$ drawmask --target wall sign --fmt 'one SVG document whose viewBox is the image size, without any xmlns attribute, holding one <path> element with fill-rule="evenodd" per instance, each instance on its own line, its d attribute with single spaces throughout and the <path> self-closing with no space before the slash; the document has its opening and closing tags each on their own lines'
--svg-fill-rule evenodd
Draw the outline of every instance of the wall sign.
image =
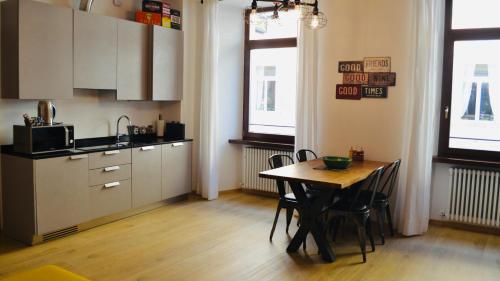
<svg viewBox="0 0 500 281">
<path fill-rule="evenodd" d="M 340 61 L 339 64 L 338 72 L 341 73 L 356 73 L 364 72 L 363 67 L 363 61 Z"/>
<path fill-rule="evenodd" d="M 378 87 L 366 86 L 362 86 L 362 97 L 365 98 L 387 98 L 388 94 L 388 90 L 387 87 Z"/>
<path fill-rule="evenodd" d="M 388 98 L 388 87 L 396 85 L 396 73 L 391 71 L 391 57 L 366 57 L 361 61 L 339 61 L 338 72 L 343 74 L 342 84 L 336 84 L 336 98 L 339 99 L 360 100 L 362 98 Z"/>
<path fill-rule="evenodd" d="M 369 76 L 368 73 L 344 73 L 343 76 L 343 84 L 363 85 L 368 85 L 369 80 Z"/>
<path fill-rule="evenodd" d="M 391 72 L 389 73 L 369 73 L 369 80 L 368 85 L 371 86 L 395 86 L 396 84 L 396 73 Z"/>
<path fill-rule="evenodd" d="M 361 85 L 354 85 L 338 84 L 336 87 L 336 98 L 339 99 L 344 99 L 357 100 L 361 99 L 361 89 L 362 91 Z"/>
<path fill-rule="evenodd" d="M 364 72 L 390 72 L 391 70 L 391 58 L 389 57 L 367 57 L 365 58 L 364 59 Z"/>
</svg>

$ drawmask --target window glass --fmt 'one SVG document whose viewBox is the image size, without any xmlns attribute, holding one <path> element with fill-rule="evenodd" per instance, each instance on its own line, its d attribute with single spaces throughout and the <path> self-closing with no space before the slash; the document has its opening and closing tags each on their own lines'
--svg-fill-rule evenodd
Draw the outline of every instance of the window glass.
<svg viewBox="0 0 500 281">
<path fill-rule="evenodd" d="M 290 38 L 297 37 L 298 17 L 298 13 L 293 10 L 289 10 L 288 12 L 279 12 L 279 20 L 265 20 L 272 17 L 273 12 L 258 13 L 255 15 L 251 15 L 250 28 L 249 36 L 250 40 L 256 40 L 275 39 Z"/>
<path fill-rule="evenodd" d="M 295 121 L 295 108 L 296 86 L 297 64 L 297 51 L 295 47 L 290 48 L 253 49 L 250 53 L 250 75 L 249 132 L 252 133 L 282 135 L 294 135 Z"/>
<path fill-rule="evenodd" d="M 500 51 L 500 40 L 484 40 L 480 41 L 455 41 L 454 50 L 451 113 L 450 120 L 450 135 L 449 142 L 450 148 L 495 151 L 500 151 L 500 124 L 496 114 L 500 113 Z"/>
<path fill-rule="evenodd" d="M 482 28 L 489 28 L 500 27 L 500 18 L 499 14 L 500 8 L 500 0 L 453 0 L 452 29 L 459 29 Z"/>
</svg>

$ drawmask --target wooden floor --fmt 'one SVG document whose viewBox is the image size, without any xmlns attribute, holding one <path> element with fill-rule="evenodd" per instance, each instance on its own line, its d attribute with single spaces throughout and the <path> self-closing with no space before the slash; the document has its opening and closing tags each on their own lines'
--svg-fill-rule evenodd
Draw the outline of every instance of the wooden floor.
<svg viewBox="0 0 500 281">
<path fill-rule="evenodd" d="M 235 192 L 224 194 L 218 201 L 208 202 L 194 199 L 190 201 L 166 207 L 93 229 L 62 239 L 33 247 L 28 247 L 4 238 L 0 242 L 0 279 L 8 274 L 47 264 L 55 264 L 93 280 L 317 280 L 454 280 L 500 280 L 500 237 L 437 227 L 432 227 L 429 233 L 421 237 L 388 239 L 386 246 L 379 246 L 374 253 L 368 253 L 368 263 L 360 264 L 361 258 L 355 239 L 350 238 L 349 232 L 343 232 L 334 248 L 338 255 L 338 260 L 331 264 L 324 264 L 319 257 L 313 241 L 309 239 L 307 254 L 301 250 L 296 254 L 288 255 L 285 250 L 290 237 L 285 234 L 283 215 L 280 220 L 273 243 L 269 242 L 268 237 L 276 204 L 276 200 Z M 295 225 L 290 233 L 296 230 Z"/>
</svg>

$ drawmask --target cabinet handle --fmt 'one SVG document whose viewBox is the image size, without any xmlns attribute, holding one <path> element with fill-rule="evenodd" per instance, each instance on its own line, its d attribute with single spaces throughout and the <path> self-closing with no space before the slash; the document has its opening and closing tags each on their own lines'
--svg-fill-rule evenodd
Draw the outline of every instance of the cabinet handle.
<svg viewBox="0 0 500 281">
<path fill-rule="evenodd" d="M 108 183 L 103 186 L 106 188 L 110 188 L 118 186 L 120 186 L 120 182 L 111 182 L 113 183 Z"/>
<path fill-rule="evenodd" d="M 86 154 L 82 155 L 76 155 L 70 156 L 70 160 L 76 160 L 88 158 L 88 155 Z"/>
<path fill-rule="evenodd" d="M 174 143 L 173 142 L 172 147 L 177 147 L 184 146 L 184 143 Z"/>
<path fill-rule="evenodd" d="M 106 151 L 105 150 L 104 155 L 113 155 L 118 154 L 121 152 L 118 150 L 115 150 L 111 151 Z"/>
<path fill-rule="evenodd" d="M 113 166 L 111 167 L 105 167 L 104 170 L 106 172 L 110 172 L 115 171 L 120 169 L 120 167 L 118 166 Z"/>
<path fill-rule="evenodd" d="M 142 147 L 141 150 L 144 151 L 153 150 L 156 148 L 153 146 L 145 146 L 147 147 Z"/>
</svg>

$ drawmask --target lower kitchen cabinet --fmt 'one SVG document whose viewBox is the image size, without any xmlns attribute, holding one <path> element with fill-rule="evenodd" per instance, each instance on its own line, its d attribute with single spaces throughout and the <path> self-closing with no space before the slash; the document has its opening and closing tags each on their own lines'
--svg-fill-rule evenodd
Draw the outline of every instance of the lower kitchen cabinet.
<svg viewBox="0 0 500 281">
<path fill-rule="evenodd" d="M 139 148 L 134 148 L 132 151 L 132 207 L 134 208 L 143 206 L 152 203 L 158 202 L 162 200 L 162 189 L 161 185 L 162 181 L 162 162 L 161 145 L 155 146 L 147 146 Z"/>
<path fill-rule="evenodd" d="M 169 199 L 178 196 L 190 193 L 192 192 L 191 177 L 191 168 L 192 146 L 192 142 L 178 142 L 180 143 L 166 144 L 162 146 L 162 159 L 163 163 L 162 178 L 162 199 Z"/>
<path fill-rule="evenodd" d="M 50 232 L 76 225 L 88 219 L 88 155 L 79 155 L 38 160 L 34 162 L 34 170 L 36 213 L 37 234 L 41 234 Z"/>
<path fill-rule="evenodd" d="M 98 218 L 130 209 L 132 207 L 131 200 L 131 182 L 128 178 L 127 180 L 117 181 L 90 187 L 90 216 L 93 218 Z"/>
</svg>

